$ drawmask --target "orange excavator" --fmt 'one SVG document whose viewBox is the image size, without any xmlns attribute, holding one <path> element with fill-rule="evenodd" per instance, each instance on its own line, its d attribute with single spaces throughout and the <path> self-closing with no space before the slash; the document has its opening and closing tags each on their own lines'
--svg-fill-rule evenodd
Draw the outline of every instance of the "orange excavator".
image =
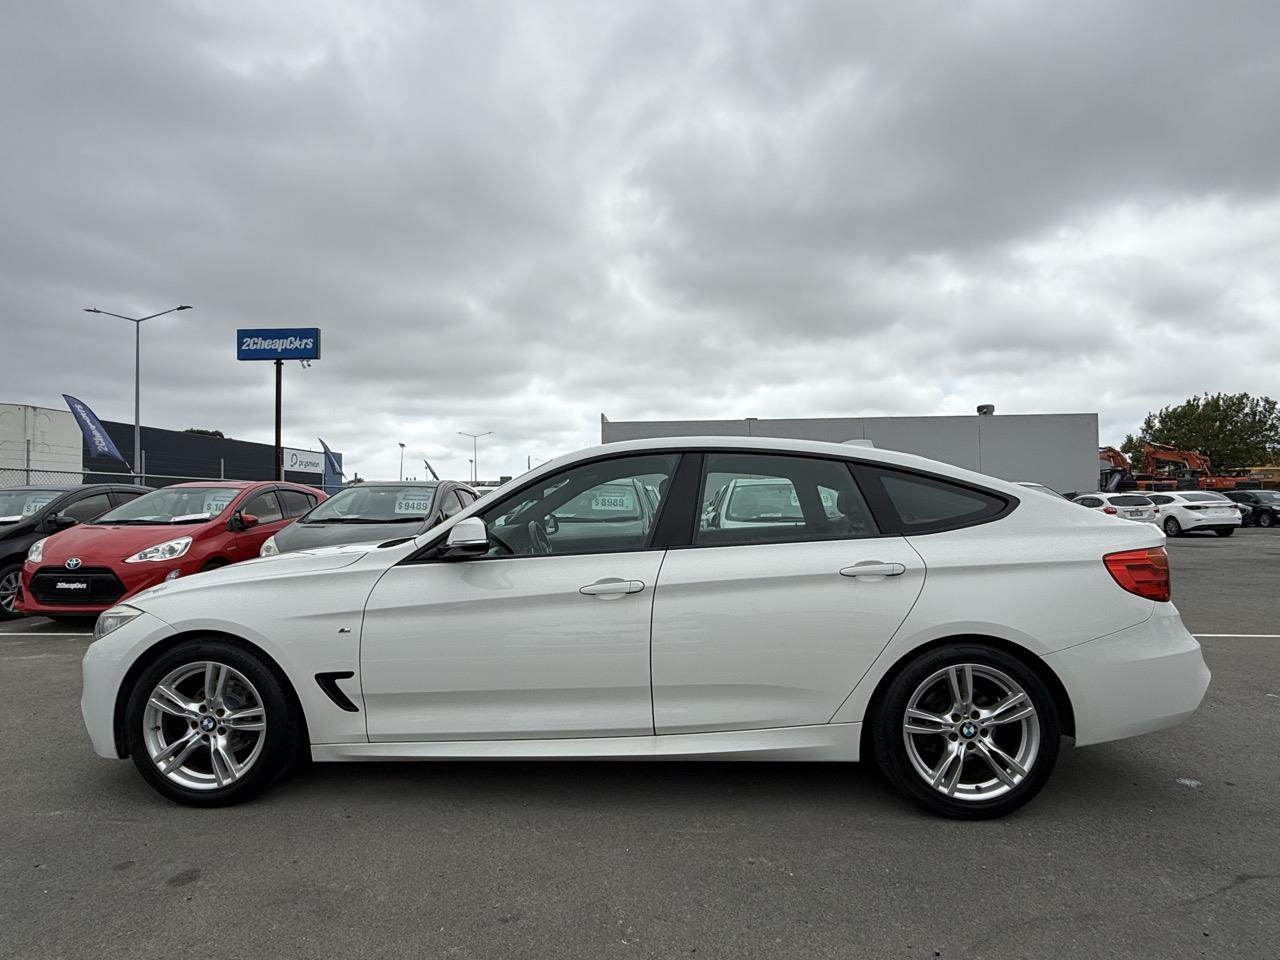
<svg viewBox="0 0 1280 960">
<path fill-rule="evenodd" d="M 1155 475 L 1174 480 L 1180 489 L 1223 490 L 1235 490 L 1241 485 L 1241 477 L 1219 474 L 1213 470 L 1210 458 L 1198 451 L 1182 450 L 1167 445 L 1144 442 L 1142 448 L 1145 467 Z"/>
</svg>

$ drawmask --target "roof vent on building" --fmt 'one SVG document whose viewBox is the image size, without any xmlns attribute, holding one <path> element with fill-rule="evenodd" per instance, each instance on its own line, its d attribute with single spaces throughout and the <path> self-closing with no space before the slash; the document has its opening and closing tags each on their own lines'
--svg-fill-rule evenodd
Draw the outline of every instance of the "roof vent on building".
<svg viewBox="0 0 1280 960">
<path fill-rule="evenodd" d="M 976 411 L 979 416 L 992 416 L 995 412 L 995 406 L 992 404 L 983 404 L 977 406 Z"/>
</svg>

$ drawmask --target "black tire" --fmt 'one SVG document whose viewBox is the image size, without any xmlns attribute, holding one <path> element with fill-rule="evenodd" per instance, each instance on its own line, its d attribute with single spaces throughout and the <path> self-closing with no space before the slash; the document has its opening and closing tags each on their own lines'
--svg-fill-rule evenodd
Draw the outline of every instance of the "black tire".
<svg viewBox="0 0 1280 960">
<path fill-rule="evenodd" d="M 281 674 L 257 654 L 231 642 L 213 638 L 184 641 L 161 655 L 142 672 L 129 692 L 125 715 L 125 733 L 128 750 L 141 776 L 162 795 L 179 803 L 203 807 L 221 806 L 244 801 L 266 789 L 292 768 L 305 743 L 304 727 Z M 193 787 L 176 782 L 161 772 L 151 757 L 146 740 L 146 707 L 156 685 L 182 667 L 208 661 L 230 667 L 250 682 L 263 710 L 265 728 L 259 735 L 263 741 L 247 770 L 225 786 Z M 190 763 L 200 765 L 213 749 L 197 746 Z M 180 729 L 185 721 L 173 719 Z"/>
<path fill-rule="evenodd" d="M 1166 535 L 1171 538 L 1182 536 L 1183 531 L 1179 522 L 1175 517 L 1169 516 L 1163 522 L 1162 527 Z"/>
<path fill-rule="evenodd" d="M 11 594 L 6 590 L 1 599 L 5 601 L 0 603 L 0 621 L 19 619 L 24 615 L 12 610 L 13 597 L 16 597 L 16 589 L 21 575 L 22 563 L 15 563 L 0 567 L 0 585 L 5 585 L 14 588 L 14 593 Z"/>
<path fill-rule="evenodd" d="M 875 700 L 868 716 L 871 749 L 874 760 L 895 788 L 935 813 L 950 818 L 970 820 L 994 818 L 1009 814 L 1031 800 L 1048 781 L 1058 757 L 1061 735 L 1059 713 L 1051 691 L 1036 672 L 1015 656 L 979 643 L 955 643 L 926 652 L 903 666 Z M 1008 734 L 1020 738 L 1038 735 L 1038 744 L 1025 775 L 1013 786 L 993 798 L 948 796 L 942 789 L 931 786 L 916 767 L 907 743 L 911 737 L 917 757 L 934 742 L 934 736 L 909 735 L 903 728 L 907 707 L 919 688 L 946 668 L 965 664 L 1002 674 L 1020 686 L 1035 708 L 1034 716 L 1007 726 Z M 988 775 L 995 779 L 994 770 L 972 751 L 987 751 L 976 742 L 994 743 L 995 725 L 988 732 L 972 735 L 973 742 L 963 741 L 957 733 L 938 732 L 935 739 L 940 754 L 949 749 L 949 743 L 963 744 L 970 753 L 960 754 L 961 776 L 969 769 L 974 780 Z M 982 689 L 985 680 L 978 676 L 973 704 L 982 711 L 984 698 L 996 688 Z M 999 743 L 1002 747 L 1011 742 L 1006 738 Z"/>
<path fill-rule="evenodd" d="M 199 572 L 205 572 L 222 568 L 228 565 L 228 561 L 220 558 L 214 558 L 205 563 L 201 568 Z"/>
<path fill-rule="evenodd" d="M 1269 528 L 1275 525 L 1275 519 L 1274 514 L 1269 511 L 1266 511 L 1259 514 L 1256 521 L 1256 525 L 1265 528 Z"/>
<path fill-rule="evenodd" d="M 1218 537 L 1231 537 L 1235 531 L 1235 528 L 1219 528 L 1214 531 Z"/>
</svg>

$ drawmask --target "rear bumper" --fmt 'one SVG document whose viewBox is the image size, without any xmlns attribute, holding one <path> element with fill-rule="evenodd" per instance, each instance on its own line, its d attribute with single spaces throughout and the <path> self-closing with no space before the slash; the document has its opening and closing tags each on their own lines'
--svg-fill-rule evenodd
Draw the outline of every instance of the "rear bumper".
<svg viewBox="0 0 1280 960">
<path fill-rule="evenodd" d="M 1071 700 L 1076 722 L 1076 743 L 1081 746 L 1131 737 L 1173 726 L 1187 719 L 1200 706 L 1211 679 L 1198 642 L 1185 628 L 1173 604 L 1157 603 L 1151 619 L 1117 633 L 1062 650 L 1043 658 L 1062 681 Z"/>
<path fill-rule="evenodd" d="M 1183 528 L 1188 530 L 1219 529 L 1224 529 L 1240 527 L 1242 523 L 1240 516 L 1230 517 L 1201 517 L 1191 512 L 1186 512 L 1181 522 Z"/>
</svg>

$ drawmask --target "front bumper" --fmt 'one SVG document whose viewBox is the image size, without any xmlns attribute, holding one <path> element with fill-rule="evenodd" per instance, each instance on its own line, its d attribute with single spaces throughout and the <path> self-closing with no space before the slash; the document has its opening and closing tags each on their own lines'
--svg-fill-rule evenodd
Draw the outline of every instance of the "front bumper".
<svg viewBox="0 0 1280 960">
<path fill-rule="evenodd" d="M 117 745 L 116 703 L 128 667 L 136 658 L 136 652 L 175 632 L 170 625 L 146 612 L 107 636 L 90 644 L 82 661 L 82 688 L 81 711 L 93 748 L 99 756 L 115 759 L 122 756 L 123 744 Z"/>
<path fill-rule="evenodd" d="M 19 594 L 15 607 L 16 611 L 28 615 L 80 617 L 96 616 L 110 607 L 127 600 L 144 590 L 164 582 L 167 576 L 177 568 L 181 577 L 198 572 L 198 562 L 187 564 L 180 561 L 162 563 L 93 565 L 91 569 L 108 571 L 118 579 L 122 590 L 118 595 L 102 601 L 82 604 L 60 602 L 56 603 L 42 602 L 31 589 L 33 576 L 39 571 L 51 570 L 49 565 L 24 563 Z M 78 580 L 77 572 L 69 571 L 64 575 L 67 580 Z"/>
<path fill-rule="evenodd" d="M 1077 745 L 1088 745 L 1135 736 L 1173 726 L 1188 718 L 1200 706 L 1211 679 L 1198 642 L 1185 628 L 1175 607 L 1170 603 L 1157 603 L 1152 617 L 1145 622 L 1110 635 L 1062 650 L 1044 658 L 1065 686 L 1075 714 Z"/>
</svg>

